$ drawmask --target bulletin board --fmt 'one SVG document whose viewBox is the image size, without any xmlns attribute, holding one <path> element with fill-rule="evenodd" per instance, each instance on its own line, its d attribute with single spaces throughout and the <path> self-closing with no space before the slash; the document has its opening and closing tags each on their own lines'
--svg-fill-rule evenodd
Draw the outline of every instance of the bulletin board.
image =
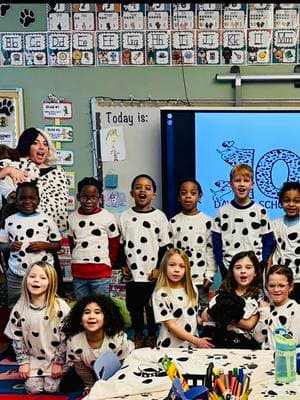
<svg viewBox="0 0 300 400">
<path fill-rule="evenodd" d="M 10 147 L 15 148 L 19 137 L 21 133 L 24 129 L 24 120 L 23 97 L 23 91 L 20 87 L 19 89 L 11 89 L 0 90 L 0 143 L 6 145 Z"/>
<path fill-rule="evenodd" d="M 106 208 L 117 214 L 121 212 L 131 204 L 129 192 L 132 179 L 137 175 L 144 173 L 150 175 L 156 181 L 158 195 L 154 205 L 159 208 L 162 204 L 161 193 L 161 166 L 160 153 L 161 149 L 160 128 L 160 106 L 165 103 L 146 101 L 104 101 L 100 98 L 91 98 L 92 134 L 94 165 L 94 175 L 104 182 L 104 194 L 106 201 Z"/>
</svg>

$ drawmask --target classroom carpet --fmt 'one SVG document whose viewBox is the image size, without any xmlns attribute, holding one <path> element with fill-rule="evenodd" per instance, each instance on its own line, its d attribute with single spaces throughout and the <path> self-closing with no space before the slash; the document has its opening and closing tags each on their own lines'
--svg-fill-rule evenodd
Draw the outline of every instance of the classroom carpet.
<svg viewBox="0 0 300 400">
<path fill-rule="evenodd" d="M 17 363 L 9 360 L 5 353 L 0 353 L 0 400 L 20 400 L 24 399 L 29 400 L 78 400 L 82 399 L 81 393 L 77 392 L 68 393 L 68 394 L 57 392 L 57 394 L 31 394 L 27 394 L 24 388 L 23 380 L 20 379 L 18 373 L 18 368 Z"/>
</svg>

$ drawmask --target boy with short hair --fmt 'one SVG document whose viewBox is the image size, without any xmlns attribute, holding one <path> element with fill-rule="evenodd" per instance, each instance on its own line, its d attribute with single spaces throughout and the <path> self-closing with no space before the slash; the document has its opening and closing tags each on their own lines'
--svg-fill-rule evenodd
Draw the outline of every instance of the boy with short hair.
<svg viewBox="0 0 300 400">
<path fill-rule="evenodd" d="M 261 266 L 265 266 L 274 248 L 274 237 L 266 210 L 259 204 L 250 199 L 250 193 L 253 188 L 253 171 L 251 167 L 245 164 L 238 164 L 232 168 L 230 175 L 230 184 L 234 194 L 234 199 L 229 203 L 220 208 L 214 221 L 212 233 L 213 248 L 217 265 L 218 265 L 223 279 L 225 278 L 232 256 L 240 251 L 245 251 L 252 250 L 261 262 Z"/>
<path fill-rule="evenodd" d="M 89 295 L 98 294 L 109 295 L 109 285 L 111 280 L 112 270 L 118 254 L 119 248 L 119 235 L 117 223 L 113 214 L 99 206 L 99 202 L 102 196 L 102 183 L 93 177 L 86 177 L 78 183 L 78 189 L 77 198 L 80 203 L 80 207 L 69 215 L 68 225 L 69 229 L 68 233 L 72 256 L 71 266 L 72 270 L 74 292 L 77 300 Z"/>
<path fill-rule="evenodd" d="M 156 325 L 154 320 L 153 309 L 149 304 L 155 285 L 155 281 L 158 275 L 158 269 L 159 263 L 169 242 L 167 225 L 168 227 L 168 222 L 167 218 L 163 212 L 151 206 L 151 202 L 156 196 L 156 185 L 153 179 L 148 175 L 142 174 L 135 177 L 132 182 L 130 193 L 134 200 L 135 206 L 124 211 L 120 217 L 120 227 L 122 250 L 119 262 L 124 278 L 128 280 L 126 287 L 126 304 L 131 316 L 132 324 L 135 331 L 135 335 L 134 340 L 136 348 L 145 346 L 155 347 Z M 144 326 L 144 308 L 146 312 L 148 333 L 148 339 L 144 338 L 143 332 Z"/>
</svg>

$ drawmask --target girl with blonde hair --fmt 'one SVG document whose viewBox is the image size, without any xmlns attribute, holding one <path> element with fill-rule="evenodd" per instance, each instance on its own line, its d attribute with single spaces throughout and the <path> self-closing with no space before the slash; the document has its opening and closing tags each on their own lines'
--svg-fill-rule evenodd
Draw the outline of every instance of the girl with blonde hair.
<svg viewBox="0 0 300 400">
<path fill-rule="evenodd" d="M 160 330 L 156 345 L 163 348 L 170 347 L 186 347 L 191 346 L 207 348 L 215 347 L 209 342 L 210 338 L 201 338 L 197 337 L 197 325 L 198 303 L 197 289 L 192 285 L 189 260 L 184 251 L 176 248 L 173 248 L 166 251 L 161 263 L 159 276 L 156 285 L 152 298 L 155 321 L 160 324 Z"/>
<path fill-rule="evenodd" d="M 64 317 L 69 313 L 70 308 L 67 303 L 56 295 L 57 285 L 57 275 L 55 269 L 49 264 L 43 261 L 39 261 L 31 265 L 26 272 L 22 282 L 22 286 L 21 297 L 13 308 L 10 315 L 9 321 L 5 329 L 5 333 L 13 342 L 13 346 L 19 366 L 19 373 L 21 378 L 25 380 L 25 388 L 28 393 L 40 393 L 44 391 L 50 393 L 58 391 L 60 380 L 65 362 L 65 339 L 61 329 Z"/>
</svg>

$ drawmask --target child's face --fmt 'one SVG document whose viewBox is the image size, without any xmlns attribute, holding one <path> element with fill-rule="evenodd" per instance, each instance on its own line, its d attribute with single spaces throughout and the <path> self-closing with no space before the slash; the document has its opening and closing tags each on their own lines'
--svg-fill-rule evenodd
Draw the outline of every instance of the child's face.
<svg viewBox="0 0 300 400">
<path fill-rule="evenodd" d="M 182 279 L 184 278 L 186 271 L 186 267 L 184 261 L 180 255 L 178 254 L 173 254 L 169 259 L 167 263 L 167 276 L 169 280 L 170 284 L 170 286 L 174 288 L 183 286 L 182 285 Z"/>
<path fill-rule="evenodd" d="M 36 190 L 33 188 L 29 187 L 26 187 L 19 189 L 18 194 L 16 198 L 16 205 L 18 210 L 24 214 L 29 215 L 33 213 L 34 213 L 38 206 L 39 202 L 39 197 Z"/>
<path fill-rule="evenodd" d="M 92 214 L 98 206 L 99 202 L 100 196 L 99 192 L 96 186 L 91 185 L 87 185 L 82 188 L 82 189 L 78 196 L 78 198 L 80 202 L 81 207 L 86 214 Z"/>
<path fill-rule="evenodd" d="M 293 285 L 289 285 L 287 277 L 281 274 L 274 273 L 274 274 L 269 275 L 268 281 L 267 284 L 267 288 L 271 299 L 276 306 L 280 306 L 285 304 L 288 300 L 289 299 L 289 295 L 293 289 Z"/>
<path fill-rule="evenodd" d="M 34 161 L 37 165 L 41 165 L 44 164 L 48 155 L 49 150 L 49 146 L 47 141 L 44 137 L 43 135 L 39 134 L 36 139 L 30 147 L 29 154 L 29 156 L 30 160 Z"/>
<path fill-rule="evenodd" d="M 299 215 L 300 209 L 300 194 L 299 190 L 292 189 L 285 192 L 282 198 L 282 206 L 287 216 L 292 217 Z"/>
<path fill-rule="evenodd" d="M 249 200 L 249 194 L 253 187 L 253 182 L 251 178 L 251 177 L 238 174 L 240 175 L 234 175 L 230 183 L 232 189 L 234 193 L 236 202 L 243 204 L 243 203 L 247 203 Z"/>
<path fill-rule="evenodd" d="M 197 213 L 197 204 L 201 197 L 197 186 L 194 182 L 187 181 L 187 182 L 182 183 L 179 193 L 179 201 L 182 207 L 183 212 L 187 214 L 193 214 Z"/>
<path fill-rule="evenodd" d="M 35 297 L 40 297 L 47 294 L 46 293 L 49 285 L 49 281 L 47 276 L 43 269 L 40 266 L 34 265 L 31 269 L 27 277 L 27 288 L 30 294 Z"/>
<path fill-rule="evenodd" d="M 256 276 L 255 268 L 252 262 L 248 256 L 247 256 L 243 258 L 242 258 L 235 263 L 233 267 L 233 276 L 237 284 L 237 289 L 244 291 L 246 291 Z"/>
<path fill-rule="evenodd" d="M 104 315 L 102 311 L 100 306 L 96 303 L 89 303 L 85 308 L 82 317 L 82 324 L 85 330 L 86 331 L 90 333 L 95 333 L 104 328 Z"/>
<path fill-rule="evenodd" d="M 139 177 L 141 178 L 136 179 L 134 183 L 133 188 L 130 193 L 133 198 L 135 202 L 135 206 L 140 209 L 146 210 L 150 209 L 151 203 L 151 201 L 155 198 L 156 194 L 154 193 L 152 181 L 145 177 Z"/>
</svg>

